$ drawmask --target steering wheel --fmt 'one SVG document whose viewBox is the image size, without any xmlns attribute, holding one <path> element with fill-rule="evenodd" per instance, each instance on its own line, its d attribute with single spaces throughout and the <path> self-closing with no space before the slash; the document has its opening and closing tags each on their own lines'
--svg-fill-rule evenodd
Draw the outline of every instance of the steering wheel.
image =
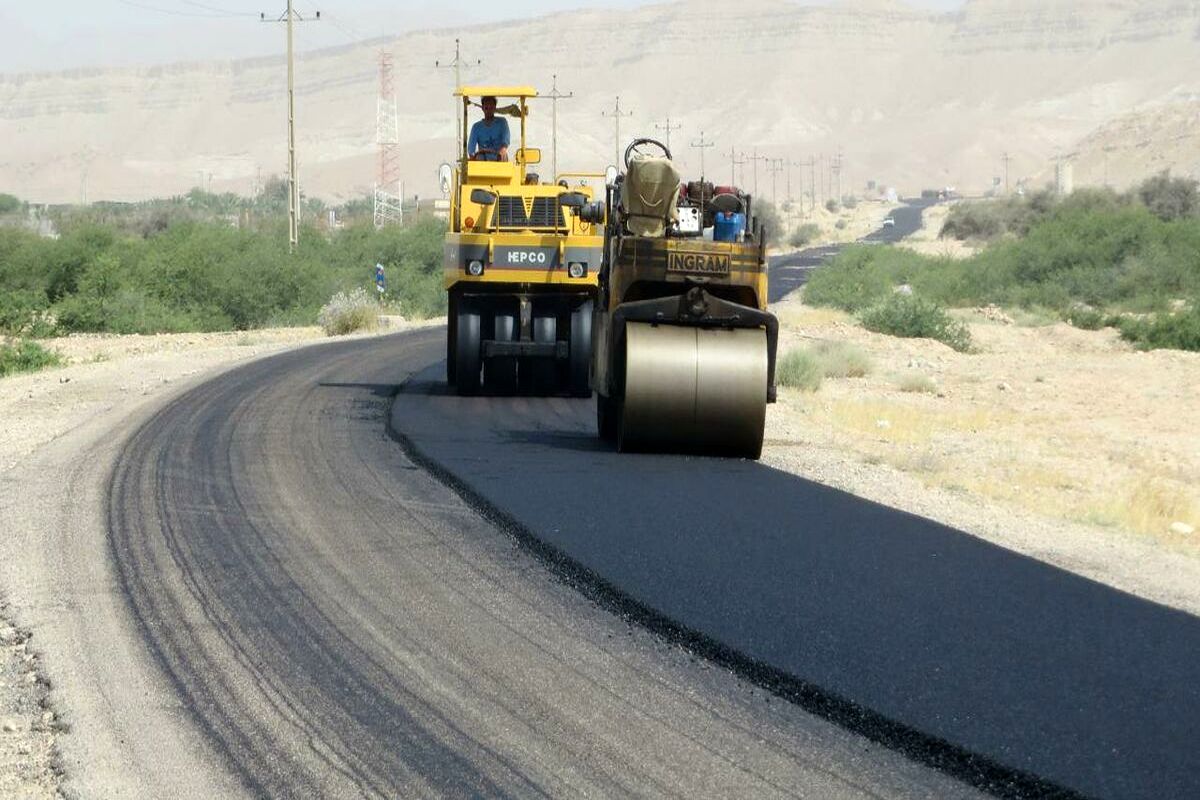
<svg viewBox="0 0 1200 800">
<path fill-rule="evenodd" d="M 672 158 L 670 151 L 663 143 L 651 138 L 637 138 L 630 143 L 624 154 L 624 164 L 628 170 L 634 155 L 644 157 L 664 157 L 668 159 Z"/>
</svg>

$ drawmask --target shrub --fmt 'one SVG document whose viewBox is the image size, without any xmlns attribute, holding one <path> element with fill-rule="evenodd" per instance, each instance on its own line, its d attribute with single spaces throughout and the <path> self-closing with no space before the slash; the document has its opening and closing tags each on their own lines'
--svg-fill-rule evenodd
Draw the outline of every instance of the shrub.
<svg viewBox="0 0 1200 800">
<path fill-rule="evenodd" d="M 821 232 L 819 226 L 813 223 L 804 223 L 794 230 L 788 240 L 790 246 L 796 248 L 802 248 L 818 238 Z"/>
<path fill-rule="evenodd" d="M 1154 215 L 1164 221 L 1171 221 L 1196 216 L 1200 210 L 1200 193 L 1194 180 L 1182 178 L 1172 178 L 1167 170 L 1144 181 L 1136 190 L 1137 197 Z"/>
<path fill-rule="evenodd" d="M 901 375 L 897 382 L 897 387 L 901 392 L 910 393 L 936 394 L 938 390 L 937 383 L 929 376 L 915 371 L 905 373 Z"/>
<path fill-rule="evenodd" d="M 825 206 L 826 210 L 831 213 L 836 213 L 839 209 L 839 202 L 835 199 L 831 198 L 825 202 Z"/>
<path fill-rule="evenodd" d="M 62 362 L 61 356 L 56 352 L 45 348 L 38 343 L 26 340 L 20 340 L 14 343 L 0 342 L 0 377 L 6 377 L 17 373 L 34 371 L 53 366 L 59 366 Z"/>
<path fill-rule="evenodd" d="M 819 358 L 809 351 L 804 349 L 791 349 L 776 364 L 776 383 L 781 386 L 810 392 L 814 392 L 819 389 L 823 378 L 823 366 Z"/>
<path fill-rule="evenodd" d="M 336 294 L 322 307 L 318 316 L 318 323 L 329 336 L 343 335 L 362 330 L 373 330 L 378 327 L 379 303 L 360 286 L 348 293 L 342 291 Z"/>
<path fill-rule="evenodd" d="M 821 366 L 822 376 L 829 378 L 859 378 L 869 374 L 872 368 L 872 363 L 868 354 L 860 348 L 852 343 L 836 341 L 818 343 L 813 350 Z"/>
<path fill-rule="evenodd" d="M 1098 330 L 1106 326 L 1109 316 L 1099 310 L 1084 306 L 1076 306 L 1069 311 L 1065 320 L 1074 327 L 1086 330 Z"/>
<path fill-rule="evenodd" d="M 885 302 L 861 313 L 860 320 L 864 327 L 875 332 L 907 338 L 928 338 L 937 340 L 960 352 L 968 352 L 972 344 L 970 332 L 966 325 L 952 318 L 940 305 L 918 297 L 899 294 L 894 294 Z"/>
<path fill-rule="evenodd" d="M 1148 319 L 1124 318 L 1119 321 L 1119 328 L 1122 338 L 1135 344 L 1141 349 L 1174 349 L 1200 351 L 1200 308 L 1194 307 L 1188 310 L 1173 314 L 1161 313 Z"/>
<path fill-rule="evenodd" d="M 23 210 L 24 204 L 15 196 L 8 194 L 0 193 L 0 215 L 7 215 L 14 214 Z"/>
<path fill-rule="evenodd" d="M 782 240 L 784 225 L 778 211 L 772 203 L 763 199 L 756 198 L 753 204 L 753 212 L 765 232 L 766 244 L 771 245 Z"/>
</svg>

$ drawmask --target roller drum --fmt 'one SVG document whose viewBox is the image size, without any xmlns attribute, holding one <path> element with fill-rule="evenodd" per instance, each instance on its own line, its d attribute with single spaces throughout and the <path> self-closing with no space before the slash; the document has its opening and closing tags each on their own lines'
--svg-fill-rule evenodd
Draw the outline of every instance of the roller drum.
<svg viewBox="0 0 1200 800">
<path fill-rule="evenodd" d="M 625 384 L 618 434 L 621 450 L 661 450 L 694 452 L 758 458 L 761 453 L 767 400 L 768 360 L 766 333 L 760 329 L 715 329 L 630 322 L 625 327 Z"/>
</svg>

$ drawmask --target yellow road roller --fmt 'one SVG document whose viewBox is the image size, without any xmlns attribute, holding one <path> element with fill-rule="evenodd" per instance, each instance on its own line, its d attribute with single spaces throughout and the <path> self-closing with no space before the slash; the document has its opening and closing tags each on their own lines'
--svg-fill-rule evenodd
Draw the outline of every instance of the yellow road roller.
<svg viewBox="0 0 1200 800">
<path fill-rule="evenodd" d="M 603 245 L 602 220 L 585 222 L 576 211 L 594 200 L 592 185 L 604 186 L 604 174 L 571 173 L 545 180 L 530 168 L 540 163 L 540 150 L 526 146 L 528 101 L 538 93 L 529 86 L 467 86 L 454 93 L 461 101 L 463 146 L 451 179 L 450 222 L 444 245 L 444 282 L 448 294 L 447 379 L 459 394 L 553 394 L 590 395 L 589 378 L 593 312 Z M 473 107 L 480 107 L 491 132 L 469 134 Z M 519 126 L 509 146 L 509 129 L 507 117 Z M 503 136 L 493 135 L 502 125 Z"/>
<path fill-rule="evenodd" d="M 634 139 L 624 154 L 625 171 L 606 187 L 606 209 L 593 202 L 578 210 L 584 220 L 605 220 L 604 249 L 595 319 L 592 385 L 597 395 L 598 434 L 624 451 L 670 451 L 757 458 L 761 455 L 767 404 L 775 400 L 774 380 L 779 322 L 767 310 L 767 260 L 764 230 L 753 212 L 753 198 L 735 187 L 715 187 L 702 180 L 682 184 L 668 148 L 653 139 Z"/>
</svg>

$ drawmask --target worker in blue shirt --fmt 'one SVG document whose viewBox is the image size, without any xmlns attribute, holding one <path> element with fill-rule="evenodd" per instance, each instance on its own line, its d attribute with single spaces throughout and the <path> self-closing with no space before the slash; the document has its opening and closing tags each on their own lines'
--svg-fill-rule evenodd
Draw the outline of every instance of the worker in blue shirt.
<svg viewBox="0 0 1200 800">
<path fill-rule="evenodd" d="M 484 96 L 480 104 L 485 117 L 474 124 L 471 129 L 467 147 L 468 155 L 472 160 L 499 161 L 507 161 L 510 142 L 509 126 L 506 120 L 495 116 L 498 100 L 493 96 Z"/>
</svg>

